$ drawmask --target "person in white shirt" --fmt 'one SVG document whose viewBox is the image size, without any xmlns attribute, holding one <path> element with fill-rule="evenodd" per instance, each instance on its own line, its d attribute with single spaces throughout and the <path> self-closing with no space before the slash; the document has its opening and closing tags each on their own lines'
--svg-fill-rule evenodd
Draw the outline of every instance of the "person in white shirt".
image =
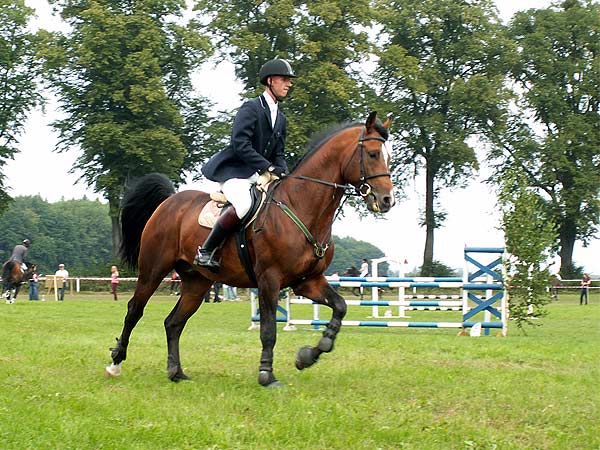
<svg viewBox="0 0 600 450">
<path fill-rule="evenodd" d="M 368 260 L 364 257 L 361 264 L 359 277 L 367 277 L 369 272 L 368 264 Z M 364 297 L 363 287 L 360 287 L 360 295 L 361 301 Z"/>
<path fill-rule="evenodd" d="M 62 277 L 62 282 L 58 287 L 57 291 L 58 295 L 58 299 L 59 301 L 63 301 L 64 299 L 64 295 L 67 284 L 67 280 L 69 276 L 69 272 L 65 269 L 65 265 L 61 263 L 60 265 L 59 263 L 59 269 L 55 272 L 55 276 L 58 277 Z"/>
</svg>

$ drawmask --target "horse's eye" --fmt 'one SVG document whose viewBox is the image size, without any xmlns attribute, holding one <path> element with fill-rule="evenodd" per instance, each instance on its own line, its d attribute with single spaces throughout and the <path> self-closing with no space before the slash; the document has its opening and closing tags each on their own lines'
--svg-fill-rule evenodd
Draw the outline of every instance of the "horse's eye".
<svg viewBox="0 0 600 450">
<path fill-rule="evenodd" d="M 368 152 L 369 157 L 373 159 L 377 159 L 379 155 L 379 152 L 373 151 L 375 152 Z"/>
</svg>

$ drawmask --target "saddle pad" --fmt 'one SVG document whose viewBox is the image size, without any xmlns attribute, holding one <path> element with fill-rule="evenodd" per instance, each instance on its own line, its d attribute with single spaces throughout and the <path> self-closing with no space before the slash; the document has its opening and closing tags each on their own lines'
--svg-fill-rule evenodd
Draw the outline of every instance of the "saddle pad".
<svg viewBox="0 0 600 450">
<path fill-rule="evenodd" d="M 222 193 L 210 193 L 211 200 L 207 202 L 203 209 L 201 211 L 198 218 L 198 223 L 202 226 L 213 228 L 227 201 L 225 197 Z M 256 218 L 266 198 L 266 193 L 262 191 L 259 191 L 260 197 L 258 200 L 257 205 L 253 205 L 246 216 L 242 218 L 243 228 L 247 228 Z"/>
<path fill-rule="evenodd" d="M 212 229 L 222 211 L 223 203 L 210 200 L 206 204 L 200 213 L 198 219 L 198 224 Z"/>
</svg>

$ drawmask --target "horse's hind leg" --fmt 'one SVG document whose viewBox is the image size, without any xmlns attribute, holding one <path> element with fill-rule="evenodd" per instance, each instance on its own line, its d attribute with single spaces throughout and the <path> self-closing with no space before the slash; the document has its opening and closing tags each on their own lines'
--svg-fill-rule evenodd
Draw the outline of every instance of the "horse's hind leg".
<svg viewBox="0 0 600 450">
<path fill-rule="evenodd" d="M 309 298 L 318 303 L 323 304 L 332 308 L 332 317 L 316 347 L 305 346 L 300 349 L 296 358 L 296 367 L 300 370 L 312 366 L 318 359 L 321 354 L 332 351 L 335 339 L 341 327 L 343 318 L 345 317 L 347 308 L 344 298 L 330 286 L 324 276 L 314 280 L 310 280 L 295 288 L 294 292 L 305 297 Z"/>
<path fill-rule="evenodd" d="M 167 369 L 169 379 L 176 382 L 181 380 L 188 379 L 181 367 L 179 344 L 181 334 L 189 318 L 197 311 L 203 300 L 205 294 L 211 286 L 212 281 L 207 279 L 197 272 L 184 272 L 181 275 L 181 295 L 179 300 L 171 312 L 165 319 L 164 324 L 166 333 L 168 350 Z"/>
<path fill-rule="evenodd" d="M 120 375 L 120 364 L 126 359 L 128 346 L 131 332 L 142 317 L 144 309 L 149 299 L 158 287 L 163 277 L 154 277 L 147 279 L 140 275 L 133 297 L 128 301 L 128 310 L 124 320 L 124 323 L 121 335 L 117 340 L 116 346 L 110 349 L 111 351 L 112 365 L 106 368 L 107 375 L 112 376 L 116 376 Z"/>
</svg>

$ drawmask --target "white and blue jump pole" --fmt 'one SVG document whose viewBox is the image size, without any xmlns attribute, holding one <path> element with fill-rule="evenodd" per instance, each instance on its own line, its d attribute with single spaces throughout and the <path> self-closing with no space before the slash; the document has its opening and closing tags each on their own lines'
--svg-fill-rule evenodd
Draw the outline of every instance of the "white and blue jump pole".
<svg viewBox="0 0 600 450">
<path fill-rule="evenodd" d="M 344 320 L 341 325 L 350 326 L 377 327 L 440 328 L 458 328 L 464 330 L 471 327 L 471 335 L 479 335 L 482 328 L 487 336 L 491 329 L 499 329 L 499 335 L 506 336 L 508 319 L 508 300 L 503 281 L 504 277 L 497 267 L 501 265 L 504 248 L 464 247 L 465 265 L 462 277 L 436 277 L 432 278 L 416 277 L 341 277 L 330 281 L 331 286 L 372 288 L 372 300 L 346 300 L 348 306 L 372 307 L 373 318 L 380 318 L 378 307 L 399 307 L 399 313 L 396 317 L 386 314 L 387 319 L 406 318 L 404 311 L 409 310 L 444 310 L 459 311 L 462 315 L 459 320 L 451 322 L 426 322 L 390 320 L 385 321 L 373 320 Z M 310 300 L 301 298 L 298 299 L 287 297 L 286 308 L 278 308 L 282 314 L 277 320 L 286 323 L 285 330 L 293 330 L 298 325 L 309 325 L 317 328 L 329 322 L 319 318 L 319 305 Z M 461 295 L 406 295 L 406 288 L 412 289 L 435 288 L 443 289 L 450 288 L 461 291 Z M 292 314 L 292 304 L 313 304 L 313 319 L 293 319 Z M 398 301 L 379 301 L 379 287 L 398 289 Z M 256 305 L 256 299 L 252 297 L 252 323 L 260 321 Z M 493 261 L 485 263 L 479 260 L 483 254 L 497 256 Z M 376 275 L 376 265 L 372 269 Z M 473 265 L 476 270 L 470 271 Z M 483 315 L 483 319 L 475 316 Z"/>
</svg>

